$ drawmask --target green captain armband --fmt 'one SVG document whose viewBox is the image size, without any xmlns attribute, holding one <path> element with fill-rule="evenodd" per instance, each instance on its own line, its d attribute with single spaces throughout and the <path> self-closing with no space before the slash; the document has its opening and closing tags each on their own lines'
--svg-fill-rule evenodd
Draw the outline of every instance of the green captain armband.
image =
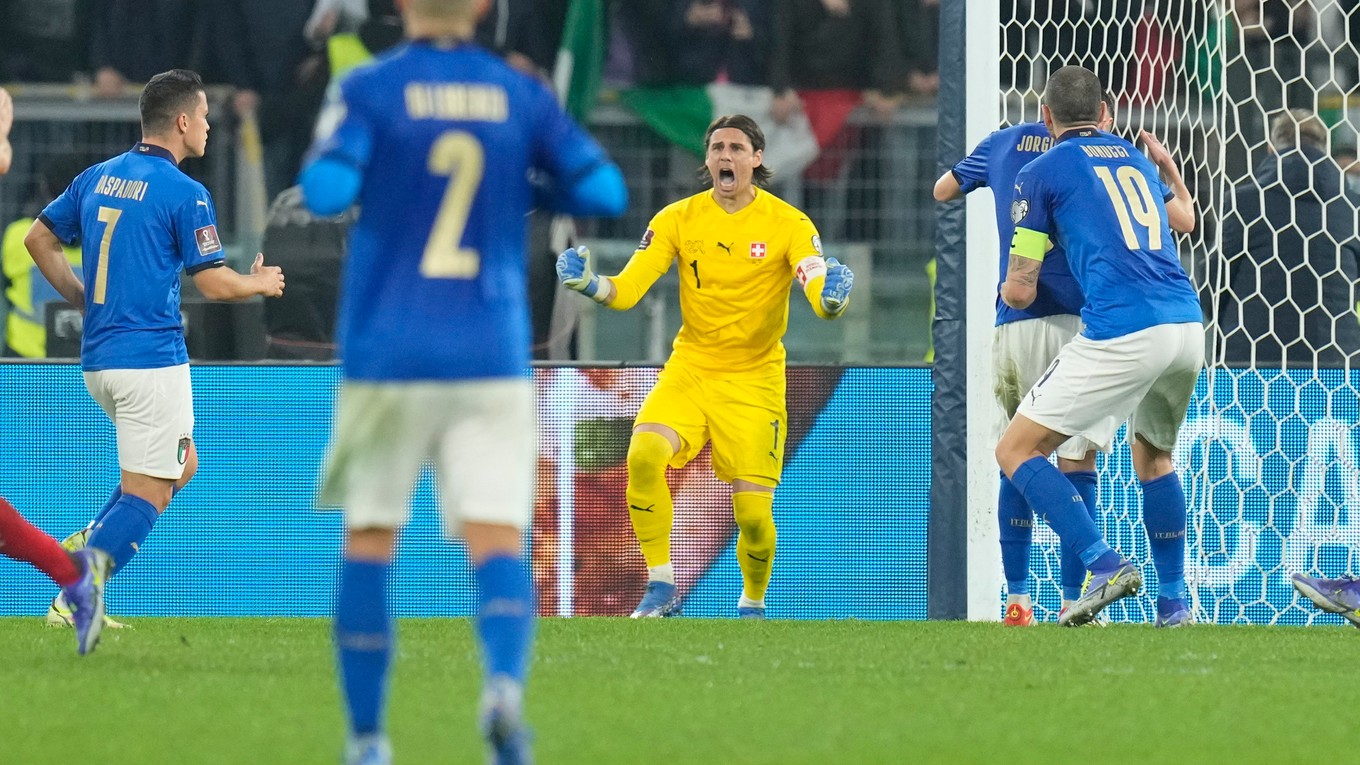
<svg viewBox="0 0 1360 765">
<path fill-rule="evenodd" d="M 1011 243 L 1010 254 L 1042 262 L 1050 246 L 1048 234 L 1020 227 L 1016 227 Z"/>
</svg>

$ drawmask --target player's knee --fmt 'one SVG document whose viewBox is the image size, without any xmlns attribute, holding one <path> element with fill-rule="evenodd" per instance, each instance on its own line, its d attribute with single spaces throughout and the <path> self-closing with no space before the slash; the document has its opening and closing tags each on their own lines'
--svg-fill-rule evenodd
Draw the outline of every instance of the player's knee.
<svg viewBox="0 0 1360 765">
<path fill-rule="evenodd" d="M 742 535 L 754 540 L 768 536 L 773 537 L 775 528 L 773 520 L 772 503 L 772 495 L 768 492 L 752 492 L 736 492 L 733 497 L 733 509 L 734 519 Z"/>
<path fill-rule="evenodd" d="M 635 432 L 630 441 L 627 457 L 628 474 L 630 482 L 640 482 L 649 483 L 664 480 L 666 467 L 674 453 L 671 443 L 664 435 L 650 431 Z"/>
</svg>

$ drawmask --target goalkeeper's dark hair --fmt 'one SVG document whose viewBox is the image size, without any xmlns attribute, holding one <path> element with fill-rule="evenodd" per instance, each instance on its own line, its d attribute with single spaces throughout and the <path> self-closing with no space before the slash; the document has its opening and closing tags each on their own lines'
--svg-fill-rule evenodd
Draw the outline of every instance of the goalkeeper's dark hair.
<svg viewBox="0 0 1360 765">
<path fill-rule="evenodd" d="M 706 130 L 704 138 L 705 155 L 712 136 L 719 129 L 734 128 L 742 131 L 750 140 L 753 151 L 763 151 L 765 147 L 765 136 L 756 121 L 748 116 L 739 114 L 721 116 L 713 120 Z M 754 168 L 752 180 L 757 187 L 765 188 L 774 175 L 773 171 L 762 164 Z M 712 186 L 712 178 L 705 165 L 701 165 L 697 173 L 704 186 Z"/>
<path fill-rule="evenodd" d="M 1318 116 L 1305 109 L 1294 108 L 1285 111 L 1273 118 L 1270 124 L 1270 144 L 1278 153 L 1298 147 L 1307 146 L 1322 149 L 1327 147 L 1328 129 Z"/>
<path fill-rule="evenodd" d="M 1043 102 L 1049 109 L 1055 122 L 1064 125 L 1096 124 L 1099 120 L 1104 89 L 1095 73 L 1081 66 L 1064 66 L 1050 76 L 1044 89 Z"/>
<path fill-rule="evenodd" d="M 179 115 L 190 112 L 197 103 L 199 93 L 205 92 L 205 86 L 199 74 L 189 69 L 173 69 L 153 76 L 143 89 L 139 102 L 142 130 L 145 135 L 161 135 L 170 131 Z"/>
</svg>

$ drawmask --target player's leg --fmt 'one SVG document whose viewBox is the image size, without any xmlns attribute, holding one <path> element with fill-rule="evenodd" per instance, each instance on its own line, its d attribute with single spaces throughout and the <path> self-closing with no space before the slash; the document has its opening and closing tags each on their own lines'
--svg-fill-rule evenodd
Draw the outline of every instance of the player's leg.
<svg viewBox="0 0 1360 765">
<path fill-rule="evenodd" d="M 1144 522 L 1159 583 L 1158 588 L 1156 626 L 1177 627 L 1191 623 L 1184 570 L 1186 545 L 1187 505 L 1184 491 L 1172 460 L 1173 450 L 1203 363 L 1203 331 L 1199 324 L 1182 324 L 1154 328 L 1160 346 L 1173 349 L 1164 370 L 1143 397 L 1130 422 L 1133 464 L 1142 488 Z"/>
<path fill-rule="evenodd" d="M 90 533 L 86 545 L 106 551 L 112 559 L 111 576 L 127 564 L 141 547 L 162 512 L 166 509 L 180 481 L 184 478 L 192 450 L 192 389 L 188 364 L 161 369 L 115 370 L 86 373 L 86 380 L 92 394 L 114 421 L 117 436 L 122 492 L 102 521 Z"/>
<path fill-rule="evenodd" d="M 1096 452 L 1084 438 L 1073 438 L 1058 447 L 1058 467 L 1080 494 L 1086 509 L 1093 521 L 1097 520 L 1097 502 L 1098 476 L 1095 468 Z M 1060 578 L 1062 608 L 1068 608 L 1079 598 L 1086 571 L 1083 561 L 1074 551 L 1064 546 L 1060 546 L 1061 569 Z M 1070 454 L 1074 455 L 1083 449 L 1087 450 L 1075 458 L 1063 455 Z"/>
<path fill-rule="evenodd" d="M 387 762 L 391 755 L 384 724 L 387 682 L 395 636 L 394 625 L 389 614 L 389 584 L 395 533 L 409 519 L 408 495 L 424 460 L 432 450 L 428 429 L 419 430 L 422 418 L 410 413 L 420 402 L 408 404 L 403 387 L 346 382 L 341 392 L 321 503 L 345 508 L 346 539 L 334 624 L 334 635 L 343 701 L 349 722 L 346 763 Z M 422 412 L 423 419 L 437 424 L 440 409 Z"/>
<path fill-rule="evenodd" d="M 1109 547 L 1088 511 L 1083 498 L 1071 481 L 1049 462 L 1048 455 L 1071 436 L 1082 436 L 1099 448 L 1105 448 L 1135 403 L 1141 399 L 1153 380 L 1139 354 L 1147 343 L 1146 339 L 1128 349 L 1122 342 L 1092 341 L 1081 336 L 1070 341 L 1025 398 L 997 448 L 998 462 L 1038 514 L 1043 514 L 1064 545 L 1078 555 L 1090 574 L 1082 596 L 1059 621 L 1064 624 L 1085 624 L 1110 602 L 1137 592 L 1142 583 L 1138 569 Z"/>
<path fill-rule="evenodd" d="M 773 514 L 773 493 L 781 477 L 787 432 L 786 381 L 782 373 L 766 378 L 706 382 L 702 384 L 704 412 L 712 433 L 714 471 L 719 479 L 732 484 L 733 513 L 738 531 L 736 554 L 743 581 L 743 589 L 737 605 L 737 616 L 744 618 L 763 618 L 766 610 L 765 597 L 771 578 L 775 558 L 777 534 Z"/>
<path fill-rule="evenodd" d="M 1036 384 L 1064 346 L 1082 328 L 1079 316 L 1062 315 L 1008 322 L 994 329 L 992 360 L 993 391 L 997 407 L 994 425 L 993 447 L 997 444 L 1026 393 Z M 1034 624 L 1033 605 L 1029 590 L 1030 558 L 1033 537 L 1034 513 L 1025 499 L 1002 471 L 998 493 L 998 519 L 1003 572 L 1007 587 L 1007 598 L 1003 623 L 1009 626 L 1028 626 Z M 1077 558 L 1077 590 L 1086 571 Z"/>
<path fill-rule="evenodd" d="M 452 538 L 460 535 L 466 541 L 478 588 L 478 611 L 475 622 L 486 672 L 481 701 L 481 723 L 492 763 L 529 762 L 529 739 L 523 719 L 523 702 L 536 610 L 530 570 L 522 554 L 522 537 L 531 517 L 537 444 L 532 385 L 526 380 L 473 381 L 454 385 L 422 386 L 432 397 L 422 409 L 442 406 L 458 413 L 440 437 L 437 457 L 446 535 Z"/>
<path fill-rule="evenodd" d="M 631 614 L 634 618 L 671 616 L 679 612 L 682 598 L 676 585 L 671 556 L 671 537 L 674 520 L 673 500 L 666 476 L 667 467 L 683 467 L 696 455 L 708 438 L 704 415 L 695 402 L 700 382 L 684 370 L 673 366 L 665 368 L 639 410 L 627 455 L 628 482 L 626 492 L 629 517 L 648 568 L 648 586 L 643 598 Z"/>
</svg>

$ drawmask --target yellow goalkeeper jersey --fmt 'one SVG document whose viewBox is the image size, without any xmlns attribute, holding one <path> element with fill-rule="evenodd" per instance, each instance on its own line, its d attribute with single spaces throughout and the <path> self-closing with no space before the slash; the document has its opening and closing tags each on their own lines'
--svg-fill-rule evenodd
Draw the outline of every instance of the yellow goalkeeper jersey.
<svg viewBox="0 0 1360 765">
<path fill-rule="evenodd" d="M 826 270 L 817 229 L 804 213 L 762 189 L 756 189 L 755 201 L 731 215 L 721 208 L 708 190 L 669 205 L 654 216 L 638 248 L 622 272 L 613 279 L 616 292 L 610 307 L 623 311 L 634 306 L 649 288 L 678 261 L 682 326 L 674 342 L 670 361 L 712 378 L 734 378 L 781 374 L 787 353 L 781 341 L 788 324 L 789 288 L 795 279 L 802 285 L 815 311 L 821 316 L 820 293 Z"/>
</svg>

